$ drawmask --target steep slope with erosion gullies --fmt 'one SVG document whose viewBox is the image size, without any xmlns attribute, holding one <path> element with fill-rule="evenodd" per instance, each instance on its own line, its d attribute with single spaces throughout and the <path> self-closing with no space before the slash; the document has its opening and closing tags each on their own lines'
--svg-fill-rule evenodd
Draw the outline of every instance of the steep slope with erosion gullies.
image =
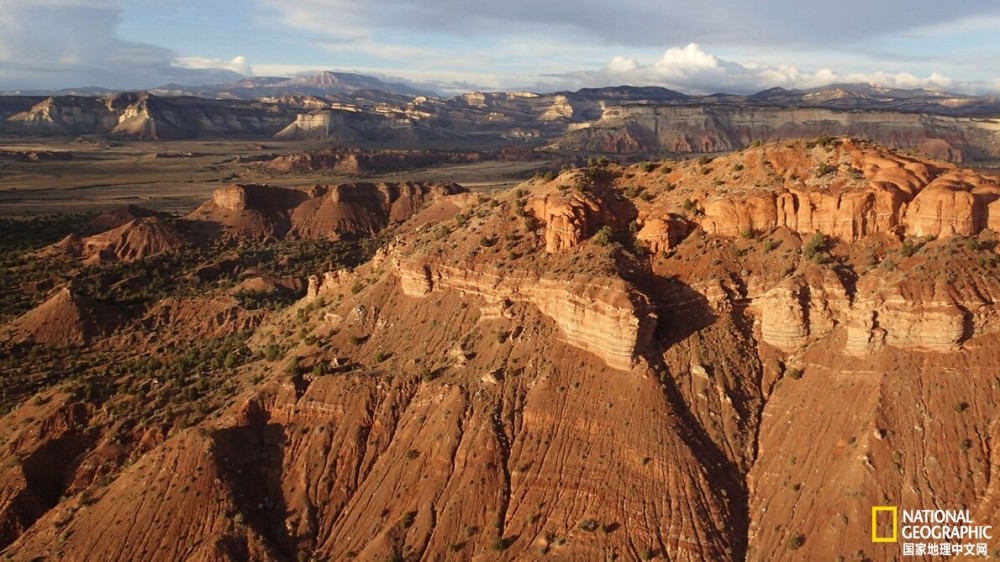
<svg viewBox="0 0 1000 562">
<path fill-rule="evenodd" d="M 416 560 L 635 559 L 706 560 L 896 559 L 900 546 L 871 543 L 870 512 L 872 505 L 968 508 L 976 521 L 991 521 L 999 512 L 993 473 L 998 400 L 997 243 L 992 217 L 998 179 L 844 139 L 775 143 L 721 157 L 621 166 L 608 162 L 535 179 L 505 193 L 427 200 L 398 217 L 390 241 L 366 265 L 316 272 L 302 301 L 263 319 L 246 344 L 259 354 L 231 370 L 223 408 L 186 430 L 161 417 L 162 426 L 130 449 L 135 464 L 122 467 L 108 451 L 82 465 L 108 475 L 96 485 L 69 461 L 67 474 L 37 476 L 29 462 L 6 467 L 0 504 L 6 552 L 18 559 L 89 552 L 111 559 L 142 551 L 149 560 L 412 559 Z M 53 394 L 0 418 L 9 451 L 27 459 L 66 428 L 95 427 L 86 416 L 105 416 L 98 401 L 81 394 Z M 377 189 L 360 198 L 338 200 L 338 214 L 352 203 L 389 212 Z M 70 406 L 84 418 L 56 425 Z"/>
<path fill-rule="evenodd" d="M 392 183 L 356 183 L 322 186 L 317 185 L 307 191 L 266 185 L 233 185 L 217 189 L 213 194 L 213 198 L 187 216 L 189 220 L 218 225 L 224 233 L 238 238 L 263 239 L 271 236 L 282 237 L 289 233 L 304 238 L 323 238 L 360 237 L 374 235 L 391 224 L 398 224 L 408 219 L 426 204 L 445 201 L 448 197 L 467 191 L 456 184 L 432 184 L 408 182 Z"/>
</svg>

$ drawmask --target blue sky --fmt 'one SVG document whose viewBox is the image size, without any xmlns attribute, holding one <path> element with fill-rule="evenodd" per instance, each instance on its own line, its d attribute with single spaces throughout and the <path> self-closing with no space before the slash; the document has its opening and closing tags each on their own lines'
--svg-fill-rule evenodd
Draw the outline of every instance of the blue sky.
<svg viewBox="0 0 1000 562">
<path fill-rule="evenodd" d="M 810 2 L 803 0 L 701 0 L 689 3 L 670 0 L 619 0 L 613 3 L 582 0 L 511 0 L 476 4 L 463 0 L 297 0 L 293 3 L 276 0 L 0 0 L 0 89 L 47 89 L 96 85 L 113 88 L 148 88 L 171 82 L 191 84 L 231 80 L 234 74 L 284 75 L 311 70 L 351 71 L 401 79 L 448 92 L 472 89 L 527 89 L 542 91 L 623 84 L 658 85 L 696 94 L 720 91 L 746 93 L 774 86 L 808 88 L 835 82 L 869 82 L 898 87 L 928 87 L 969 93 L 1000 92 L 1000 4 L 985 1 L 861 0 Z"/>
</svg>

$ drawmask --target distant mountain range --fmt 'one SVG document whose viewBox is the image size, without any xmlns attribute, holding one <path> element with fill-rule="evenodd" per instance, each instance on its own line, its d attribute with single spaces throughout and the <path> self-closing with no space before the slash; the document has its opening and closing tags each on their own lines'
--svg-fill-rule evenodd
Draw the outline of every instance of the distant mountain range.
<svg viewBox="0 0 1000 562">
<path fill-rule="evenodd" d="M 152 94 L 162 96 L 189 96 L 213 99 L 253 99 L 276 96 L 322 96 L 334 94 L 347 94 L 367 90 L 375 90 L 388 93 L 411 96 L 430 95 L 434 94 L 397 83 L 388 83 L 374 77 L 350 73 L 321 71 L 297 74 L 291 77 L 244 77 L 228 83 L 194 85 L 168 84 L 147 90 Z M 0 93 L 0 95 L 45 96 L 104 96 L 121 92 L 98 87 L 87 87 L 48 91 L 13 91 Z"/>
<path fill-rule="evenodd" d="M 1000 95 L 975 96 L 924 89 L 908 89 L 888 88 L 867 84 L 833 84 L 828 86 L 805 90 L 773 88 L 749 95 L 720 93 L 708 95 L 691 95 L 655 86 L 624 86 L 580 89 L 574 92 L 563 91 L 552 94 L 568 96 L 581 101 L 652 102 L 664 104 L 724 104 L 731 103 L 776 106 L 805 106 L 844 109 L 883 109 L 951 115 L 975 115 L 990 116 L 1000 113 Z M 248 100 L 294 96 L 313 96 L 317 97 L 357 94 L 361 92 L 377 92 L 408 97 L 441 97 L 432 92 L 400 83 L 387 82 L 375 77 L 352 73 L 318 71 L 298 74 L 291 77 L 243 77 L 232 82 L 195 85 L 168 84 L 147 90 L 151 94 L 158 96 Z M 97 87 L 86 87 L 49 91 L 14 91 L 0 92 L 0 96 L 74 96 L 101 97 L 123 92 Z"/>
<path fill-rule="evenodd" d="M 727 151 L 755 142 L 830 134 L 870 138 L 894 148 L 917 149 L 929 156 L 956 161 L 1000 158 L 1000 97 L 972 96 L 921 89 L 909 90 L 846 83 L 808 90 L 770 89 L 750 95 L 690 95 L 658 87 L 619 86 L 540 94 L 528 92 L 472 92 L 452 97 L 436 97 L 401 84 L 389 84 L 376 78 L 354 74 L 325 72 L 286 78 L 247 78 L 231 83 L 192 87 L 170 85 L 144 92 L 111 93 L 96 88 L 49 95 L 0 95 L 0 133 L 11 135 L 108 135 L 145 139 L 241 137 L 326 140 L 333 143 L 450 141 L 457 147 L 474 142 L 528 144 L 579 153 L 682 153 Z"/>
</svg>

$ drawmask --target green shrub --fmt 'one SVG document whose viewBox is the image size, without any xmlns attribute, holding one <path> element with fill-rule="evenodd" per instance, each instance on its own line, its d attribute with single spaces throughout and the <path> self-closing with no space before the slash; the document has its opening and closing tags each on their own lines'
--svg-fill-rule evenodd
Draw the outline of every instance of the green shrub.
<svg viewBox="0 0 1000 562">
<path fill-rule="evenodd" d="M 798 533 L 789 538 L 788 544 L 788 549 L 794 551 L 800 549 L 804 545 L 805 541 L 805 537 L 802 533 Z"/>
<path fill-rule="evenodd" d="M 451 232 L 450 228 L 444 225 L 439 225 L 435 230 L 433 234 L 433 240 L 440 240 L 448 236 Z"/>
<path fill-rule="evenodd" d="M 599 246 L 605 246 L 609 244 L 613 239 L 613 231 L 609 225 L 604 225 L 606 226 L 601 227 L 593 237 L 593 242 Z"/>
<path fill-rule="evenodd" d="M 824 162 L 818 164 L 815 170 L 815 177 L 821 177 L 833 173 L 837 171 L 837 167 L 833 165 Z"/>
<path fill-rule="evenodd" d="M 825 235 L 817 231 L 810 239 L 803 248 L 803 257 L 807 260 L 821 263 L 830 257 L 826 251 L 827 239 Z"/>
<path fill-rule="evenodd" d="M 531 214 L 525 214 L 522 219 L 524 228 L 526 232 L 534 232 L 538 227 L 536 219 Z"/>
</svg>

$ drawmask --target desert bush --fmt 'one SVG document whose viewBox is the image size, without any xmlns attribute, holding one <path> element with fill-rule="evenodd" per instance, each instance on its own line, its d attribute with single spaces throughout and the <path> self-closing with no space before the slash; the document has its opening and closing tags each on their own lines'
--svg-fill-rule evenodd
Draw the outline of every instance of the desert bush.
<svg viewBox="0 0 1000 562">
<path fill-rule="evenodd" d="M 825 235 L 817 231 L 809 240 L 803 248 L 802 252 L 805 259 L 811 261 L 822 263 L 829 259 L 829 255 L 826 250 L 827 244 L 827 239 Z"/>
<path fill-rule="evenodd" d="M 609 244 L 613 239 L 613 231 L 609 225 L 604 225 L 606 226 L 601 227 L 593 237 L 593 242 L 599 246 L 605 246 Z"/>
<path fill-rule="evenodd" d="M 833 173 L 837 171 L 837 167 L 828 163 L 823 162 L 818 164 L 815 169 L 815 177 L 821 177 Z"/>
<path fill-rule="evenodd" d="M 272 342 L 267 345 L 264 350 L 264 358 L 268 361 L 275 361 L 281 358 L 282 354 L 282 350 L 277 344 Z"/>
</svg>

